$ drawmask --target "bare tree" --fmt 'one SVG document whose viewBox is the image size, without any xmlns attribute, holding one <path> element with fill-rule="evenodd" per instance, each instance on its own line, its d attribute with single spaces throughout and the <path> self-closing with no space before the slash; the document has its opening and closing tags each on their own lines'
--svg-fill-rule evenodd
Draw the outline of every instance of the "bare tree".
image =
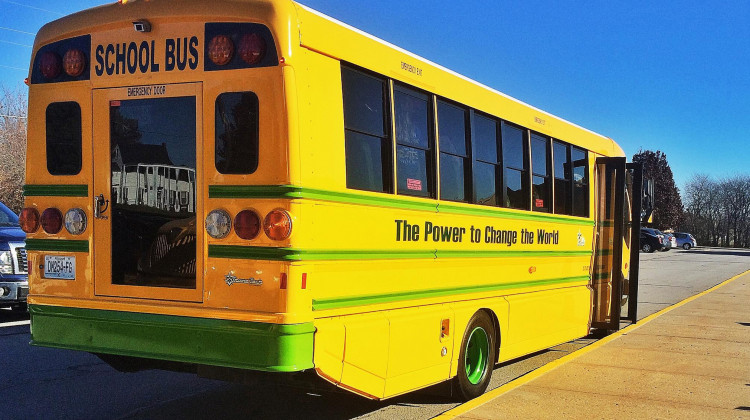
<svg viewBox="0 0 750 420">
<path fill-rule="evenodd" d="M 686 186 L 686 212 L 682 229 L 692 233 L 701 244 L 716 246 L 735 247 L 750 247 L 750 175 L 737 176 L 717 181 L 705 175 L 695 175 Z"/>
<path fill-rule="evenodd" d="M 19 212 L 23 206 L 23 187 L 25 180 L 26 137 L 27 121 L 27 96 L 22 88 L 10 89 L 0 85 L 0 200 L 15 212 Z"/>
</svg>

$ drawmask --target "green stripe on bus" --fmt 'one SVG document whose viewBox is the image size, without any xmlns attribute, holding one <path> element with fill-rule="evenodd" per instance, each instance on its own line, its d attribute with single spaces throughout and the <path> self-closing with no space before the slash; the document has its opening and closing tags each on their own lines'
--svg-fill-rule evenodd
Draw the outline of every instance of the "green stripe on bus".
<svg viewBox="0 0 750 420">
<path fill-rule="evenodd" d="M 268 186 L 231 186 L 209 185 L 209 198 L 255 198 L 278 199 L 311 199 L 351 204 L 357 204 L 380 207 L 385 207 L 432 212 L 490 217 L 500 217 L 514 219 L 579 225 L 584 226 L 594 226 L 594 221 L 585 219 L 569 219 L 564 217 L 534 213 L 517 213 L 498 208 L 486 206 L 467 207 L 439 202 L 423 202 L 392 196 L 380 196 L 376 197 L 363 194 L 315 189 L 288 185 Z"/>
<path fill-rule="evenodd" d="M 210 185 L 209 190 L 209 198 L 255 198 L 278 199 L 312 199 L 352 204 L 398 208 L 403 209 L 435 212 L 438 204 L 414 201 L 392 197 L 373 197 L 362 194 L 313 189 L 286 185 L 272 186 L 226 186 Z"/>
<path fill-rule="evenodd" d="M 344 297 L 340 298 L 318 299 L 313 300 L 313 311 L 377 304 L 419 299 L 432 298 L 461 294 L 477 293 L 531 287 L 553 285 L 561 285 L 570 283 L 585 282 L 589 282 L 589 276 L 578 276 L 572 277 L 520 282 L 462 287 L 438 289 L 414 291 L 372 295 Z"/>
<path fill-rule="evenodd" d="M 590 256 L 592 251 L 476 251 L 468 250 L 464 251 L 458 250 L 453 251 L 449 250 L 306 250 L 287 248 L 274 248 L 231 245 L 208 245 L 208 256 L 212 258 L 226 258 L 283 261 L 345 260 L 400 259 L 466 258 L 503 258 L 534 257 L 569 257 Z"/>
<path fill-rule="evenodd" d="M 52 239 L 35 239 L 31 238 L 26 240 L 26 249 L 33 251 L 51 251 L 74 252 L 89 252 L 89 242 L 86 240 L 74 240 Z"/>
<path fill-rule="evenodd" d="M 437 253 L 438 258 L 512 258 L 535 257 L 543 258 L 548 257 L 579 257 L 584 256 L 589 257 L 592 251 L 504 251 L 463 251 L 439 250 Z"/>
<path fill-rule="evenodd" d="M 28 184 L 24 186 L 24 196 L 45 196 L 68 197 L 88 197 L 88 185 L 36 185 Z"/>
<path fill-rule="evenodd" d="M 31 341 L 32 345 L 181 362 L 194 363 L 273 372 L 292 372 L 313 368 L 313 336 L 315 329 L 312 323 L 292 324 L 276 324 L 189 317 L 34 305 L 29 305 L 32 329 Z"/>
<path fill-rule="evenodd" d="M 284 261 L 319 260 L 387 259 L 428 258 L 435 259 L 435 252 L 428 250 L 406 250 L 402 251 L 396 250 L 305 250 L 286 248 L 271 248 L 247 246 L 221 245 L 208 245 L 208 256 L 215 258 L 227 258 Z"/>
</svg>

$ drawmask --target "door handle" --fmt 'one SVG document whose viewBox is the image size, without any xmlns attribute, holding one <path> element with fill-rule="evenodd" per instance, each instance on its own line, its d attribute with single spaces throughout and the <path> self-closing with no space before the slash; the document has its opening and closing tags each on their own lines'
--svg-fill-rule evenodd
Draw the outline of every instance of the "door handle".
<svg viewBox="0 0 750 420">
<path fill-rule="evenodd" d="M 94 218 L 99 219 L 103 219 L 105 220 L 109 218 L 103 215 L 108 209 L 109 204 L 109 200 L 105 200 L 103 193 L 98 196 L 94 197 Z"/>
</svg>

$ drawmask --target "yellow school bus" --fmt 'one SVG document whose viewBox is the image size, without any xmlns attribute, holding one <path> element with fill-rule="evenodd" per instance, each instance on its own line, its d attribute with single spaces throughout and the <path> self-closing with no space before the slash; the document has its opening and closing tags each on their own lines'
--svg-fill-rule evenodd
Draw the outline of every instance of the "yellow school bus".
<svg viewBox="0 0 750 420">
<path fill-rule="evenodd" d="M 618 329 L 626 296 L 625 280 L 634 281 L 625 190 L 628 176 L 623 150 L 610 139 L 546 113 L 289 0 L 123 1 L 71 15 L 45 25 L 36 36 L 29 73 L 29 115 L 26 201 L 21 220 L 28 239 L 32 344 L 92 352 L 119 369 L 176 368 L 210 376 L 240 377 L 265 372 L 292 375 L 310 373 L 369 399 L 385 399 L 452 378 L 459 397 L 473 398 L 486 390 L 494 365 L 589 334 L 592 328 Z"/>
</svg>

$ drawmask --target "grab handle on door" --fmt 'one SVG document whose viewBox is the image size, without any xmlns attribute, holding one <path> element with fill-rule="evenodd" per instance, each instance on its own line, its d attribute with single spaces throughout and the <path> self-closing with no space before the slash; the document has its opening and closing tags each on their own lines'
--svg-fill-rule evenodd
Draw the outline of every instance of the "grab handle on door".
<svg viewBox="0 0 750 420">
<path fill-rule="evenodd" d="M 98 196 L 94 197 L 94 218 L 99 219 L 108 219 L 108 217 L 103 215 L 108 209 L 109 204 L 109 200 L 105 200 L 103 193 Z"/>
</svg>

